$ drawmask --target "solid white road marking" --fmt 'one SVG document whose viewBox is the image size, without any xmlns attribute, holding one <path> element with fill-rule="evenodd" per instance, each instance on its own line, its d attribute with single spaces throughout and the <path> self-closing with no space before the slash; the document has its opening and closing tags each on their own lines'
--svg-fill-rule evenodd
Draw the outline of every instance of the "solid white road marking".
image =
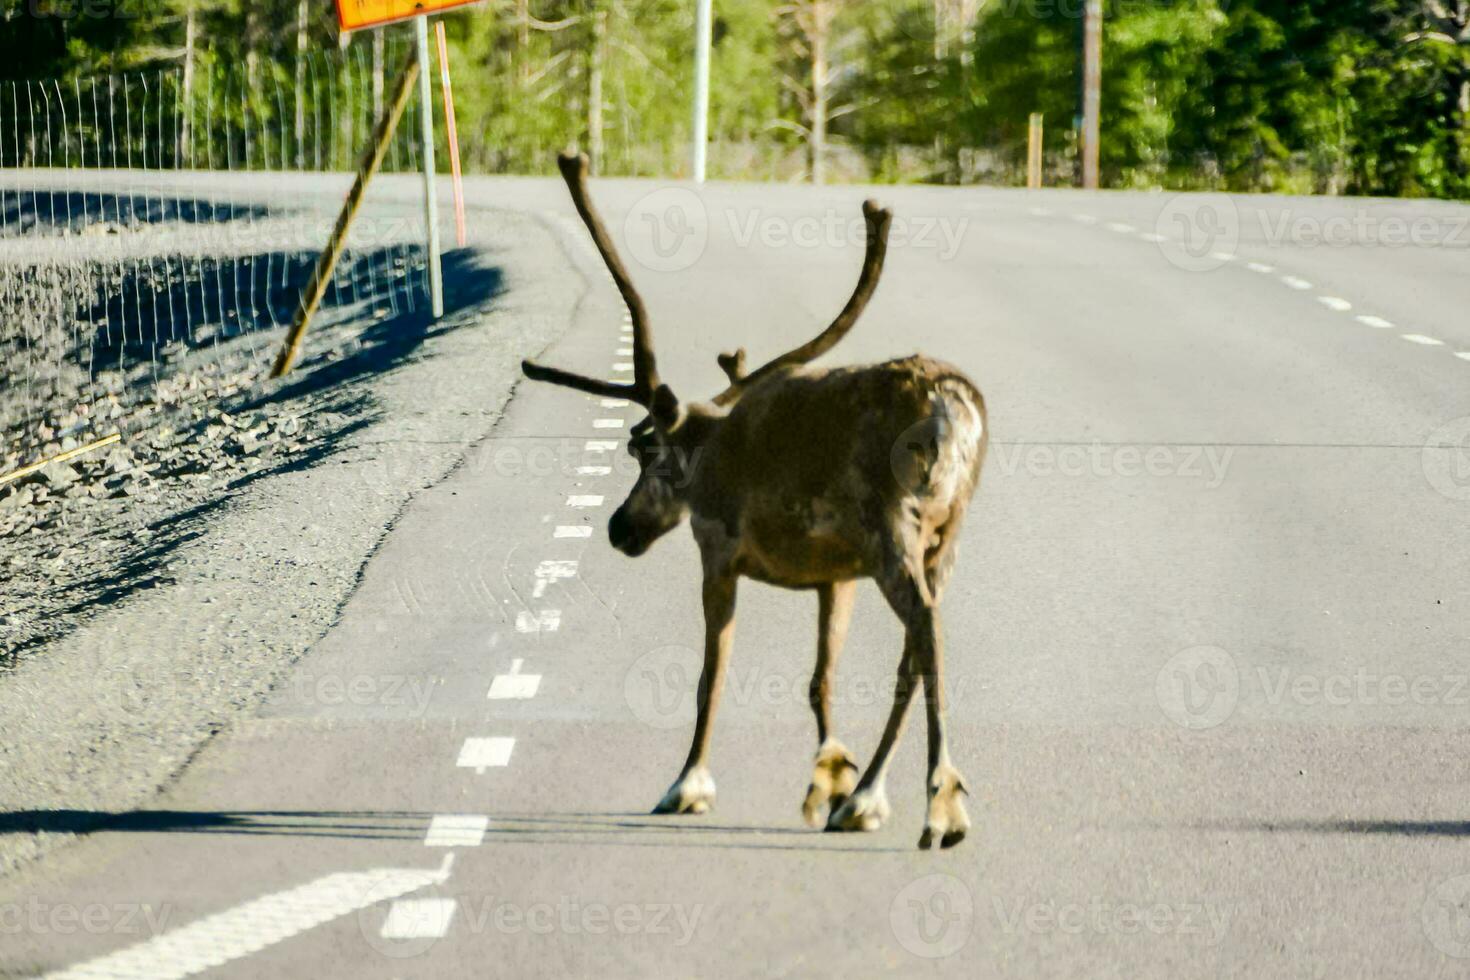
<svg viewBox="0 0 1470 980">
<path fill-rule="evenodd" d="M 419 899 L 401 899 L 393 902 L 382 928 L 381 937 L 391 939 L 442 938 L 446 933 L 457 906 L 457 900 L 452 898 L 423 898 Z"/>
<path fill-rule="evenodd" d="M 1413 343 L 1429 346 L 1439 346 L 1443 345 L 1443 341 L 1437 339 L 1429 336 L 1418 334 L 1402 334 L 1402 338 Z"/>
<path fill-rule="evenodd" d="M 589 525 L 560 525 L 555 528 L 553 537 L 558 539 L 569 538 L 587 538 L 592 536 L 593 528 Z"/>
<path fill-rule="evenodd" d="M 609 475 L 612 471 L 610 466 L 582 466 L 577 468 L 578 475 L 595 476 Z"/>
<path fill-rule="evenodd" d="M 625 420 L 617 418 L 611 419 L 596 419 L 593 423 L 593 428 L 605 429 L 622 428 Z"/>
<path fill-rule="evenodd" d="M 524 609 L 518 612 L 515 627 L 518 632 L 525 633 L 554 632 L 560 629 L 561 613 L 559 609 L 545 609 L 536 614 Z"/>
<path fill-rule="evenodd" d="M 575 508 L 593 508 L 602 506 L 604 501 L 604 497 L 600 495 L 571 495 L 567 497 L 568 506 Z"/>
<path fill-rule="evenodd" d="M 304 885 L 261 897 L 126 948 L 47 975 L 48 980 L 97 980 L 101 978 L 142 977 L 164 980 L 188 977 L 249 955 L 345 915 L 447 880 L 454 857 L 448 853 L 438 870 L 382 868 L 328 875 Z"/>
<path fill-rule="evenodd" d="M 1359 323 L 1373 328 L 1382 329 L 1391 329 L 1395 324 L 1383 318 L 1373 315 L 1360 315 L 1355 318 Z"/>
<path fill-rule="evenodd" d="M 487 768 L 506 767 L 510 760 L 516 740 L 512 737 L 473 737 L 465 739 L 455 765 L 462 768 L 474 768 L 478 774 L 483 774 Z"/>
<path fill-rule="evenodd" d="M 1280 281 L 1288 287 L 1295 290 L 1307 290 L 1312 288 L 1312 284 L 1306 280 L 1291 276 L 1283 276 Z"/>
<path fill-rule="evenodd" d="M 460 814 L 446 814 L 433 816 L 424 840 L 424 845 L 428 847 L 455 847 L 462 846 L 473 847 L 481 844 L 488 825 L 488 817 L 482 815 Z"/>
<path fill-rule="evenodd" d="M 1322 295 L 1317 297 L 1319 302 L 1330 309 L 1339 312 L 1346 312 L 1352 309 L 1352 303 L 1340 297 Z"/>
<path fill-rule="evenodd" d="M 584 449 L 589 452 L 601 452 L 612 451 L 616 449 L 618 445 L 618 441 L 602 440 L 590 440 L 585 442 Z"/>
<path fill-rule="evenodd" d="M 549 560 L 540 562 L 535 571 L 535 583 L 532 595 L 534 599 L 543 597 L 549 585 L 557 581 L 575 578 L 578 568 L 578 562 L 574 560 Z"/>
<path fill-rule="evenodd" d="M 1258 273 L 1265 274 L 1270 273 L 1274 271 L 1274 267 L 1263 263 L 1256 262 L 1252 262 L 1247 265 L 1248 270 Z"/>
<path fill-rule="evenodd" d="M 536 696 L 543 675 L 536 674 L 522 674 L 523 659 L 515 659 L 512 664 L 510 673 L 495 676 L 487 696 L 491 700 L 520 699 L 529 699 Z"/>
</svg>

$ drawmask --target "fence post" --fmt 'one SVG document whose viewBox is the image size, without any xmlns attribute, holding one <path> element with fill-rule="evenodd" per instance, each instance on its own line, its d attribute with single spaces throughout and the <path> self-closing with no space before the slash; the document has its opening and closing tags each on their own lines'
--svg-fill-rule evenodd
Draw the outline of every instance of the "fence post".
<svg viewBox="0 0 1470 980">
<path fill-rule="evenodd" d="M 1043 136 L 1043 113 L 1031 113 L 1028 122 L 1028 143 L 1027 188 L 1038 189 L 1042 186 L 1042 176 L 1043 156 L 1042 152 Z"/>
<path fill-rule="evenodd" d="M 271 372 L 271 377 L 278 378 L 289 372 L 298 354 L 302 340 L 331 280 L 334 269 L 345 247 L 347 234 L 365 195 L 367 185 L 380 167 L 412 93 L 414 81 L 420 76 L 420 62 L 416 53 L 408 59 L 402 72 L 390 106 L 378 123 L 370 146 L 364 155 L 357 176 L 330 238 L 304 291 L 296 317 Z"/>
</svg>

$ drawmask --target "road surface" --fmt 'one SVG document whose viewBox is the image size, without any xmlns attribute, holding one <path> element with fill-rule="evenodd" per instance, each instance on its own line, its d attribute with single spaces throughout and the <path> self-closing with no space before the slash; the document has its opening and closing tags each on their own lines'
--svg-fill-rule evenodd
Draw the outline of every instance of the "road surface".
<svg viewBox="0 0 1470 980">
<path fill-rule="evenodd" d="M 565 390 L 523 383 L 496 429 L 454 474 L 414 500 L 372 560 L 336 624 L 264 706 L 225 728 L 155 801 L 0 883 L 0 970 L 83 976 L 353 977 L 502 976 L 1462 976 L 1470 966 L 1470 547 L 1470 317 L 1470 208 L 1430 203 L 882 187 L 897 216 L 887 274 L 862 323 L 829 359 L 859 363 L 922 351 L 960 365 L 987 394 L 993 446 L 945 605 L 952 750 L 971 790 L 972 835 L 952 852 L 916 850 L 923 819 L 922 712 L 914 713 L 891 770 L 891 822 L 874 835 L 823 835 L 799 818 L 816 740 L 805 693 L 814 655 L 816 598 L 743 583 L 731 675 L 713 739 L 718 807 L 703 817 L 649 817 L 688 750 L 700 628 L 697 550 L 682 529 L 634 561 L 607 546 L 605 522 L 632 482 L 621 440 L 640 412 Z M 744 344 L 754 364 L 810 337 L 841 307 L 859 270 L 861 190 L 607 182 L 594 185 L 651 308 L 662 374 L 687 399 L 722 388 L 715 354 Z M 472 180 L 472 202 L 549 214 L 586 286 L 572 330 L 536 357 L 573 370 L 619 377 L 622 310 L 554 181 Z M 874 587 L 864 584 L 836 688 L 837 733 L 865 760 L 884 719 L 902 635 Z"/>
</svg>

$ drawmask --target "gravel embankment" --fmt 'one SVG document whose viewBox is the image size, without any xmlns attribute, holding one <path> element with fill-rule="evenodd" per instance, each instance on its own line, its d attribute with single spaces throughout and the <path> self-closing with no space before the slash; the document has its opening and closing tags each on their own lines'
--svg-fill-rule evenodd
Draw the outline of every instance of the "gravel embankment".
<svg viewBox="0 0 1470 980">
<path fill-rule="evenodd" d="M 84 828 L 91 813 L 129 809 L 177 774 L 203 742 L 265 696 L 273 683 L 331 626 L 367 560 L 413 495 L 440 480 L 493 428 L 517 381 L 519 357 L 544 346 L 565 329 L 583 289 L 557 229 L 525 214 L 478 211 L 470 248 L 449 257 L 447 285 L 451 313 L 439 325 L 364 309 L 356 318 L 328 325 L 314 352 L 285 383 L 258 385 L 219 401 L 184 398 L 154 426 L 130 435 L 124 444 L 58 467 L 0 494 L 0 811 L 70 810 Z M 0 833 L 0 873 L 67 838 L 71 834 Z M 339 177 L 291 189 L 339 201 Z M 398 201 L 412 201 L 412 178 L 389 178 L 386 190 Z"/>
</svg>

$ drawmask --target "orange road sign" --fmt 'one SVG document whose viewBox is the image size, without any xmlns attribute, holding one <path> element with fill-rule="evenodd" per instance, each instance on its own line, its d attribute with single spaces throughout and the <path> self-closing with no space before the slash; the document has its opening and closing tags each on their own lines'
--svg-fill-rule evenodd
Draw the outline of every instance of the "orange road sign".
<svg viewBox="0 0 1470 980">
<path fill-rule="evenodd" d="M 340 27 L 345 31 L 352 31 L 402 20 L 481 2 L 483 0 L 337 0 Z"/>
</svg>

